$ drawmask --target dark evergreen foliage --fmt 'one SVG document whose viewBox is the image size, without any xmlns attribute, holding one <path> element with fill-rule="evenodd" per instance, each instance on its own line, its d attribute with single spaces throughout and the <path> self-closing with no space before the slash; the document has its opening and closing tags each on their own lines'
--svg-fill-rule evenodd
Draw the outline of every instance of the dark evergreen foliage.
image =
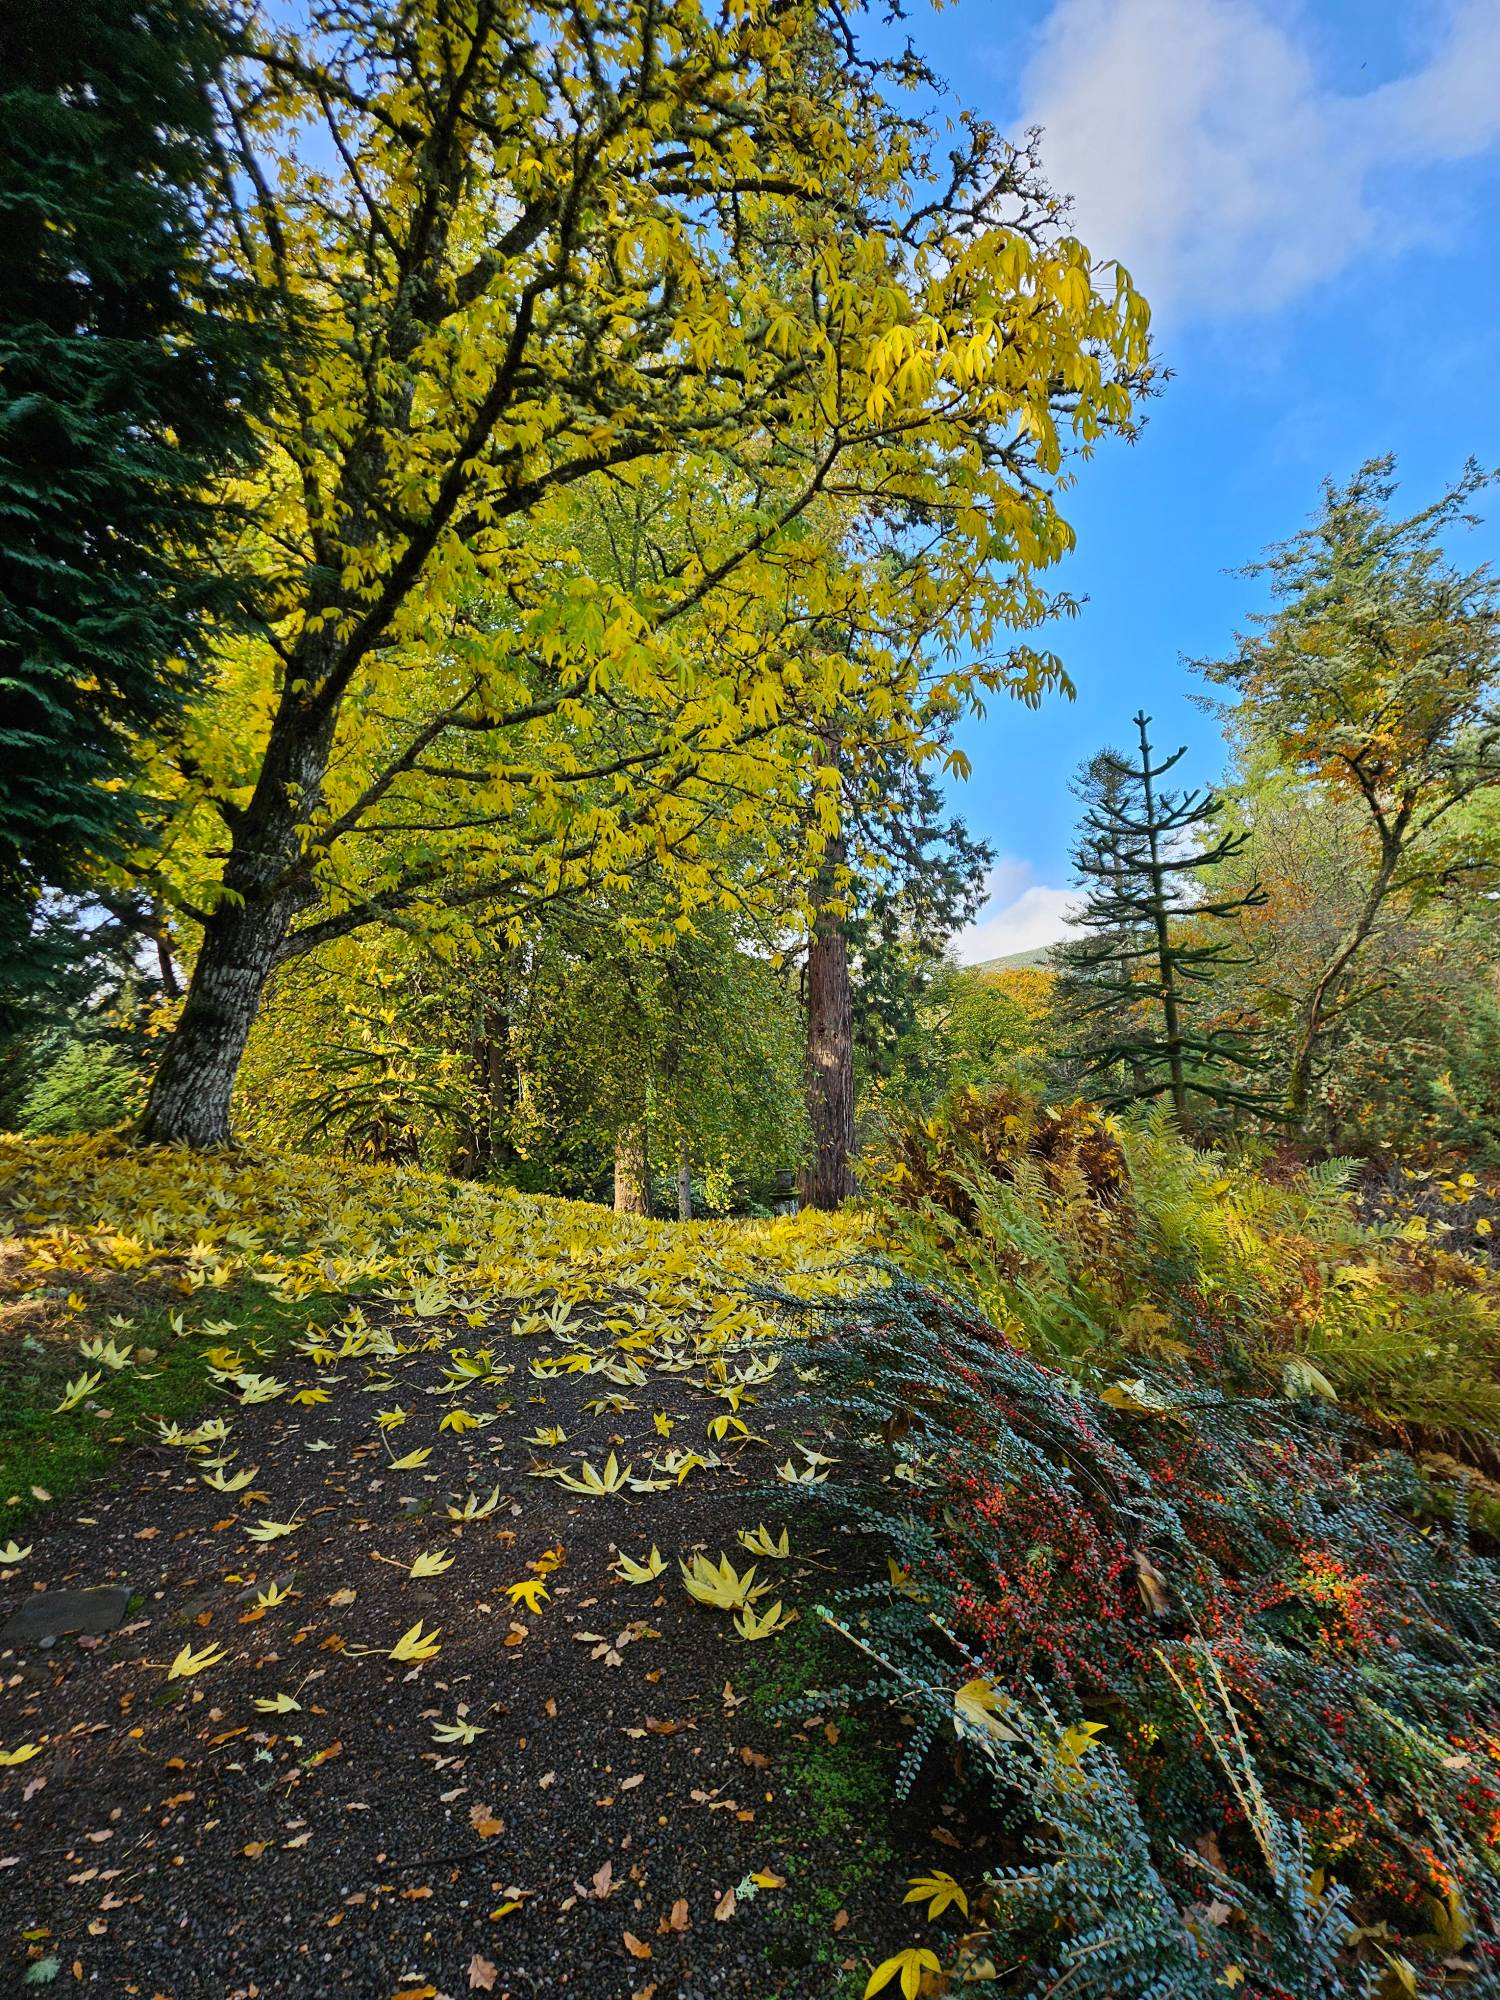
<svg viewBox="0 0 1500 2000">
<path fill-rule="evenodd" d="M 210 555 L 219 527 L 206 482 L 249 453 L 248 417 L 269 368 L 269 334 L 242 313 L 240 290 L 214 268 L 212 83 L 225 57 L 214 17 L 202 0 L 61 0 L 0 9 L 0 237 L 6 252 L 0 311 L 0 979 L 15 997 L 53 959 L 42 927 L 32 922 L 44 890 L 82 887 L 99 860 L 118 859 L 142 833 L 129 779 L 137 737 L 169 724 L 198 665 L 208 625 L 237 602 L 236 583 Z"/>
<path fill-rule="evenodd" d="M 1190 1096 L 1220 1104 L 1261 1105 L 1261 1096 L 1238 1079 L 1254 1057 L 1246 1036 L 1222 1025 L 1198 1026 L 1192 1008 L 1215 971 L 1233 957 L 1229 942 L 1209 934 L 1213 925 L 1265 900 L 1259 888 L 1217 894 L 1202 881 L 1244 847 L 1246 834 L 1215 830 L 1222 803 L 1210 790 L 1162 790 L 1158 782 L 1179 763 L 1185 748 L 1154 763 L 1146 715 L 1136 714 L 1139 753 L 1129 760 L 1114 750 L 1101 751 L 1083 768 L 1075 787 L 1084 808 L 1074 860 L 1077 879 L 1086 892 L 1080 920 L 1084 935 L 1053 954 L 1058 977 L 1054 1004 L 1075 1073 L 1110 1108 L 1170 1096 L 1179 1123 L 1186 1123 Z"/>
</svg>

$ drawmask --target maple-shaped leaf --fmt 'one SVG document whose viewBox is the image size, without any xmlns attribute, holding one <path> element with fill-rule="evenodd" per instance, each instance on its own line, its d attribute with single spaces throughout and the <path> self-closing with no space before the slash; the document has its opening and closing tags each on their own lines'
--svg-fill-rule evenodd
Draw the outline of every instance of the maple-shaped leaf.
<svg viewBox="0 0 1500 2000">
<path fill-rule="evenodd" d="M 735 1628 L 746 1640 L 755 1641 L 769 1638 L 792 1621 L 792 1614 L 783 1615 L 783 1604 L 778 1599 L 762 1614 L 757 1615 L 752 1604 L 747 1604 L 735 1617 Z"/>
<path fill-rule="evenodd" d="M 288 1713 L 296 1711 L 300 1712 L 301 1705 L 294 1696 L 283 1692 L 271 1698 L 256 1698 L 254 1705 L 261 1713 Z"/>
<path fill-rule="evenodd" d="M 448 1412 L 439 1423 L 439 1431 L 448 1431 L 459 1433 L 480 1427 L 480 1419 L 461 1407 Z"/>
<path fill-rule="evenodd" d="M 936 1954 L 929 1949 L 908 1947 L 874 1968 L 864 1990 L 863 2000 L 869 2000 L 899 1976 L 902 2000 L 916 2000 L 923 1972 L 941 1973 L 941 1966 Z"/>
<path fill-rule="evenodd" d="M 500 1498 L 498 1485 L 494 1485 L 486 1498 L 482 1502 L 474 1492 L 467 1493 L 462 1508 L 449 1504 L 447 1510 L 448 1518 L 455 1521 L 473 1521 L 486 1518 L 498 1508 Z"/>
<path fill-rule="evenodd" d="M 438 1641 L 442 1628 L 434 1628 L 431 1633 L 424 1632 L 423 1621 L 419 1619 L 396 1643 L 390 1650 L 387 1657 L 398 1662 L 421 1661 L 434 1657 L 441 1650 Z"/>
<path fill-rule="evenodd" d="M 954 1695 L 954 1725 L 956 1733 L 961 1737 L 967 1732 L 986 1735 L 1003 1742 L 1014 1742 L 1020 1740 L 1016 1732 L 1008 1727 L 1001 1718 L 1003 1713 L 1012 1706 L 1011 1698 L 999 1690 L 992 1679 L 981 1675 L 964 1684 Z"/>
<path fill-rule="evenodd" d="M 251 1484 L 259 1471 L 260 1467 L 256 1466 L 230 1477 L 222 1471 L 201 1475 L 203 1483 L 215 1490 L 227 1494 L 240 1491 Z"/>
<path fill-rule="evenodd" d="M 620 1468 L 615 1452 L 611 1451 L 602 1469 L 581 1461 L 574 1474 L 559 1472 L 556 1476 L 560 1484 L 594 1498 L 614 1494 L 622 1490 L 630 1479 L 632 1467 Z"/>
<path fill-rule="evenodd" d="M 239 1391 L 241 1403 L 247 1405 L 267 1403 L 285 1393 L 286 1385 L 274 1377 L 242 1372 L 233 1378 L 234 1387 Z"/>
<path fill-rule="evenodd" d="M 523 1603 L 533 1615 L 539 1614 L 543 1603 L 549 1599 L 549 1593 L 542 1577 L 537 1576 L 506 1586 L 506 1594 L 513 1604 Z"/>
<path fill-rule="evenodd" d="M 21 1548 L 13 1538 L 0 1547 L 0 1566 L 16 1566 L 32 1554 L 34 1545 L 29 1544 Z"/>
<path fill-rule="evenodd" d="M 774 1559 L 787 1559 L 791 1554 L 788 1531 L 784 1526 L 778 1539 L 773 1539 L 765 1525 L 761 1522 L 754 1531 L 739 1530 L 737 1537 L 739 1544 L 751 1553 Z"/>
<path fill-rule="evenodd" d="M 274 1608 L 286 1600 L 290 1593 L 290 1586 L 283 1586 L 273 1582 L 257 1592 L 255 1603 L 261 1609 Z"/>
<path fill-rule="evenodd" d="M 169 1680 L 190 1678 L 206 1669 L 221 1663 L 228 1655 L 219 1644 L 212 1643 L 196 1653 L 186 1644 L 179 1652 L 167 1670 Z"/>
<path fill-rule="evenodd" d="M 828 1477 L 827 1470 L 819 1471 L 815 1465 L 809 1464 L 801 1468 L 795 1467 L 789 1459 L 776 1468 L 777 1477 L 785 1483 L 796 1485 L 808 1485 L 824 1483 Z"/>
<path fill-rule="evenodd" d="M 461 1718 L 452 1723 L 435 1722 L 432 1731 L 432 1740 L 439 1743 L 470 1745 L 485 1731 L 485 1727 Z"/>
<path fill-rule="evenodd" d="M 431 1455 L 432 1447 L 419 1447 L 398 1458 L 394 1458 L 390 1460 L 391 1469 L 400 1470 L 416 1469 L 426 1464 Z"/>
<path fill-rule="evenodd" d="M 267 1543 L 294 1533 L 299 1525 L 295 1518 L 289 1522 L 278 1522 L 262 1519 L 256 1526 L 245 1530 L 248 1538 L 260 1543 Z"/>
<path fill-rule="evenodd" d="M 566 1441 L 566 1433 L 560 1425 L 548 1428 L 539 1428 L 531 1434 L 526 1441 L 539 1447 L 554 1448 Z"/>
<path fill-rule="evenodd" d="M 410 1564 L 408 1574 L 413 1580 L 421 1580 L 442 1574 L 452 1566 L 455 1558 L 451 1552 L 438 1550 L 418 1554 Z"/>
<path fill-rule="evenodd" d="M 909 1888 L 903 1900 L 906 1904 L 928 1902 L 926 1914 L 929 1921 L 935 1921 L 949 1906 L 956 1906 L 963 1915 L 968 1915 L 968 1905 L 966 1893 L 947 1870 L 933 1869 L 926 1874 L 908 1878 Z"/>
<path fill-rule="evenodd" d="M 752 1564 L 742 1576 L 736 1572 L 723 1552 L 715 1565 L 702 1555 L 694 1555 L 691 1567 L 681 1561 L 679 1565 L 687 1591 L 698 1601 L 719 1609 L 737 1612 L 768 1592 L 769 1586 L 752 1587 L 756 1568 Z"/>
<path fill-rule="evenodd" d="M 63 1413 L 73 1409 L 94 1391 L 102 1380 L 102 1369 L 90 1373 L 85 1373 L 75 1378 L 67 1384 L 62 1398 L 55 1407 L 54 1413 Z"/>
<path fill-rule="evenodd" d="M 636 1562 L 622 1552 L 611 1566 L 613 1573 L 626 1583 L 634 1585 L 646 1585 L 663 1574 L 667 1564 L 654 1543 L 649 1555 L 643 1562 Z"/>
<path fill-rule="evenodd" d="M 13 1750 L 0 1749 L 0 1767 L 14 1767 L 26 1762 L 40 1754 L 43 1747 L 41 1743 L 29 1741 L 20 1744 Z"/>
</svg>

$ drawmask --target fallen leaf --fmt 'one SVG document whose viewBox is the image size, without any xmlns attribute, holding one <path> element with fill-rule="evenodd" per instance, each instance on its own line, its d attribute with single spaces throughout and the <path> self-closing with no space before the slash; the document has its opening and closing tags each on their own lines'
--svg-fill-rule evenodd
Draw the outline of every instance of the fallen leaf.
<svg viewBox="0 0 1500 2000">
<path fill-rule="evenodd" d="M 653 1954 L 651 1946 L 643 1941 L 627 1929 L 623 1934 L 623 1943 L 628 1953 L 634 1958 L 640 1960 L 650 1959 Z"/>
<path fill-rule="evenodd" d="M 721 1922 L 726 1921 L 734 1915 L 737 1906 L 734 1888 L 729 1888 L 715 1905 L 713 1913 L 715 1920 Z"/>
<path fill-rule="evenodd" d="M 476 1951 L 472 1954 L 468 1969 L 468 1981 L 470 1989 L 488 1991 L 494 1988 L 498 1974 L 498 1966 Z"/>
</svg>

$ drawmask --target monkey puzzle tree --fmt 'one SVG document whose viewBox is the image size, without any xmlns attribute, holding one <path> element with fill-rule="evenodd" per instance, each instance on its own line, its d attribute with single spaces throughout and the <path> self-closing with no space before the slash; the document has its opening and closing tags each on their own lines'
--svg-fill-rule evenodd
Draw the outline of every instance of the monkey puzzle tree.
<svg viewBox="0 0 1500 2000">
<path fill-rule="evenodd" d="M 807 725 L 860 695 L 862 667 L 821 655 L 816 685 L 799 645 L 809 620 L 835 614 L 859 624 L 862 661 L 910 662 L 915 632 L 954 657 L 954 687 L 992 684 L 995 638 L 1046 608 L 1032 579 L 1070 540 L 1053 498 L 1064 449 L 1131 426 L 1132 397 L 1149 375 L 1145 309 L 1126 278 L 1064 233 L 1033 158 L 972 119 L 939 164 L 920 125 L 887 101 L 912 68 L 867 60 L 828 0 L 440 0 L 418 9 L 349 0 L 314 7 L 297 37 L 249 16 L 234 37 L 235 71 L 219 95 L 222 186 L 234 209 L 225 255 L 297 303 L 310 341 L 270 422 L 254 501 L 270 626 L 263 641 L 231 647 L 181 749 L 155 771 L 174 839 L 160 879 L 195 936 L 191 984 L 143 1121 L 146 1136 L 208 1145 L 227 1139 L 233 1078 L 271 967 L 367 922 L 523 928 L 529 913 L 590 883 L 612 894 L 649 862 L 690 910 L 723 894 L 697 847 L 707 817 L 771 833 L 797 825 Z M 676 559 L 643 567 L 629 587 L 589 568 L 569 532 L 574 496 L 650 478 L 677 512 Z M 897 585 L 863 555 L 862 542 L 899 520 L 912 552 Z"/>
<path fill-rule="evenodd" d="M 1085 896 L 1077 920 L 1082 935 L 1053 954 L 1058 977 L 1054 1003 L 1065 1035 L 1072 1029 L 1070 1055 L 1086 1080 L 1105 1083 L 1100 1099 L 1112 1106 L 1169 1096 L 1179 1125 L 1186 1125 L 1191 1095 L 1224 1105 L 1258 1102 L 1231 1074 L 1251 1059 L 1243 1038 L 1219 1026 L 1197 1027 L 1191 1016 L 1197 992 L 1233 953 L 1230 941 L 1212 934 L 1214 925 L 1263 900 L 1258 887 L 1215 894 L 1203 880 L 1241 851 L 1248 837 L 1242 832 L 1215 832 L 1223 801 L 1204 789 L 1172 793 L 1158 783 L 1185 755 L 1185 747 L 1154 763 L 1146 714 L 1136 714 L 1139 750 L 1131 760 L 1110 749 L 1099 753 L 1085 767 L 1077 787 L 1084 807 L 1074 865 Z"/>
</svg>

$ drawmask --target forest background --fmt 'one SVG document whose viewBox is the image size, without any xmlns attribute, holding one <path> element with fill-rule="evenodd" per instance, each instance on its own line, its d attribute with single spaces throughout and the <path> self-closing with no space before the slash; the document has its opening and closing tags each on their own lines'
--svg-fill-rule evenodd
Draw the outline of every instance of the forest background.
<svg viewBox="0 0 1500 2000">
<path fill-rule="evenodd" d="M 433 166 L 432 135 L 394 126 L 367 85 L 425 69 L 492 148 L 495 79 L 455 79 L 444 34 L 411 45 L 374 9 L 358 46 L 310 36 L 289 59 L 237 22 L 226 59 L 208 17 L 170 9 L 183 60 L 134 77 L 104 121 L 126 161 L 146 98 L 178 92 L 179 130 L 149 166 L 171 259 L 122 269 L 76 172 L 101 127 L 46 130 L 23 82 L 16 150 L 40 144 L 57 172 L 13 211 L 70 233 L 77 261 L 66 286 L 42 262 L 9 336 L 15 519 L 54 481 L 47 566 L 12 558 L 10 643 L 54 648 L 46 669 L 14 672 L 6 741 L 20 772 L 6 835 L 12 994 L 0 1113 L 23 1131 L 87 1131 L 141 1116 L 162 1137 L 236 1136 L 686 1213 L 849 1196 L 857 1154 L 893 1105 L 929 1112 L 956 1087 L 1009 1081 L 1121 1103 L 1166 1093 L 1199 1139 L 1486 1166 L 1494 1127 L 1493 589 L 1462 543 L 1488 496 L 1481 468 L 1455 469 L 1449 494 L 1398 495 L 1389 459 L 1326 487 L 1318 519 L 1242 583 L 1246 634 L 1198 675 L 1224 738 L 1223 783 L 1185 841 L 1165 962 L 1154 908 L 1116 909 L 1111 955 L 1075 943 L 1035 964 L 957 968 L 949 948 L 981 903 L 994 857 L 956 812 L 981 711 L 1066 694 L 1069 593 L 1046 579 L 1070 539 L 1057 508 L 1075 467 L 1111 429 L 1133 437 L 1164 379 L 1127 275 L 1088 256 L 1028 151 L 974 118 L 946 189 L 928 141 L 938 77 L 878 49 L 841 87 L 866 134 L 857 160 L 789 87 L 764 132 L 803 176 L 745 186 L 743 160 L 696 157 L 622 207 L 610 165 L 530 161 L 532 222 L 476 262 L 454 234 L 488 227 L 508 153 Z M 95 575 L 93 612 L 60 641 L 57 604 L 91 560 L 62 517 L 125 425 L 163 450 L 115 472 L 121 543 L 151 549 L 148 591 Z M 87 381 L 96 428 L 57 451 L 58 399 L 39 385 L 60 360 Z M 560 254 L 553 215 L 566 175 L 595 235 Z M 824 60 L 810 20 L 783 41 L 806 92 Z M 543 305 L 578 334 L 572 362 L 541 360 Z M 629 386 L 589 345 L 630 317 Z M 518 299 L 529 339 L 495 359 L 485 342 Z M 694 382 L 703 409 L 664 424 L 666 380 Z M 1198 1049 L 1187 1095 L 1164 1005 Z M 1077 780 L 1084 815 L 1096 804 L 1104 744 Z M 831 408 L 826 385 L 858 361 L 858 396 Z M 173 1068 L 212 1109 L 191 1133 Z M 935 198 L 917 226 L 901 210 L 925 175 Z M 245 990 L 227 1012 L 214 967 L 233 964 Z M 1089 888 L 1091 834 L 1081 822 L 1075 880 Z M 413 285 L 450 296 L 410 320 Z M 774 284 L 799 259 L 809 289 Z M 1131 738 L 1128 694 L 1108 734 Z M 884 232 L 853 249 L 854 217 Z M 506 454 L 531 454 L 520 493 Z M 964 277 L 936 275 L 962 244 Z"/>
</svg>

